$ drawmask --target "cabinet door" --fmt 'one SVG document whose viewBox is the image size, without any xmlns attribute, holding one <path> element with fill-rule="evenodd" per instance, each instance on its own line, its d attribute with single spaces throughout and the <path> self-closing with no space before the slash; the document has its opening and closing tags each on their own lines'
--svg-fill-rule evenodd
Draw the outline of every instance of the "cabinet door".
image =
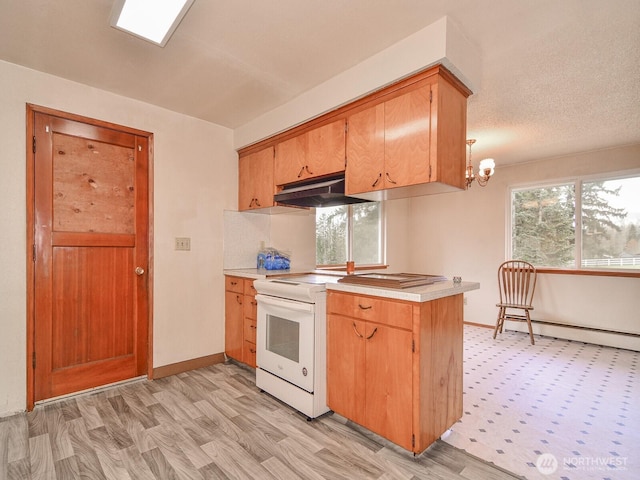
<svg viewBox="0 0 640 480">
<path fill-rule="evenodd" d="M 346 193 L 350 194 L 368 192 L 382 189 L 384 185 L 384 143 L 385 139 L 384 126 L 384 104 L 381 103 L 348 117 L 348 128 L 346 146 L 347 163 L 346 170 Z"/>
<path fill-rule="evenodd" d="M 316 177 L 344 171 L 345 169 L 345 120 L 341 120 L 319 127 L 308 132 L 308 149 L 307 164 L 308 168 L 304 171 L 311 177 Z"/>
<path fill-rule="evenodd" d="M 280 143 L 276 147 L 275 170 L 275 185 L 281 185 L 340 172 L 345 170 L 345 120 L 340 120 L 314 129 Z"/>
<path fill-rule="evenodd" d="M 429 171 L 430 113 L 430 85 L 424 85 L 412 91 L 385 102 L 385 188 L 390 188 L 430 182 Z"/>
<path fill-rule="evenodd" d="M 254 184 L 256 180 L 253 176 L 251 172 L 252 155 L 249 155 L 239 158 L 238 163 L 239 173 L 238 208 L 241 211 L 251 209 L 253 208 L 254 200 Z"/>
<path fill-rule="evenodd" d="M 255 197 L 254 208 L 264 208 L 274 206 L 273 198 L 275 193 L 274 170 L 274 148 L 270 147 L 259 152 L 255 153 L 255 157 L 252 162 L 251 172 L 251 176 L 254 187 L 254 195 Z"/>
<path fill-rule="evenodd" d="M 231 291 L 225 291 L 225 353 L 230 357 L 239 361 L 243 361 L 243 308 L 243 294 Z"/>
<path fill-rule="evenodd" d="M 245 156 L 239 159 L 239 202 L 238 206 L 239 210 L 246 210 L 269 207 L 273 206 L 273 196 L 275 192 L 274 173 L 274 147 L 269 147 L 260 151 Z"/>
<path fill-rule="evenodd" d="M 333 411 L 360 424 L 364 424 L 365 384 L 365 350 L 365 344 L 363 334 L 365 326 L 364 322 L 339 315 L 329 314 L 327 321 L 327 404 Z"/>
<path fill-rule="evenodd" d="M 410 331 L 367 322 L 364 334 L 366 341 L 366 357 L 365 364 L 366 390 L 364 406 L 365 412 L 364 426 L 408 450 L 412 450 L 412 422 L 413 418 L 412 397 L 413 374 L 412 369 L 412 335 Z"/>
<path fill-rule="evenodd" d="M 305 171 L 305 167 L 307 164 L 308 134 L 302 134 L 288 140 L 276 144 L 275 165 L 274 177 L 276 185 L 282 185 L 302 180 L 308 177 Z"/>
</svg>

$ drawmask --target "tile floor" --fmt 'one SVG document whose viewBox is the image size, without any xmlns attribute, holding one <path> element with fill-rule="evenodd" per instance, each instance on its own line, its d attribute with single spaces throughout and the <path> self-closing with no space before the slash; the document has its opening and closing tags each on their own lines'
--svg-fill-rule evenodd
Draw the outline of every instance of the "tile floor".
<svg viewBox="0 0 640 480">
<path fill-rule="evenodd" d="M 531 346 L 527 334 L 507 330 L 493 341 L 491 329 L 465 325 L 464 388 L 464 416 L 443 438 L 448 443 L 526 478 L 574 480 L 593 479 L 629 480 L 640 478 L 640 378 L 638 374 L 639 352 L 631 351 L 540 336 L 535 336 L 536 344 Z"/>
</svg>

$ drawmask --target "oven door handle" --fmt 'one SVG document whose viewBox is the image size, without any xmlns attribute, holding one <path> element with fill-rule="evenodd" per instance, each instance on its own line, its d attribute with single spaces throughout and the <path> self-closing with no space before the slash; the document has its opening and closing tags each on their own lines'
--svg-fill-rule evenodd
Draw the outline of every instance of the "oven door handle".
<svg viewBox="0 0 640 480">
<path fill-rule="evenodd" d="M 258 294 L 256 298 L 258 302 L 258 308 L 261 304 L 267 307 L 274 307 L 291 311 L 296 311 L 309 313 L 313 313 L 314 305 L 302 302 L 292 301 L 284 299 L 266 296 Z"/>
</svg>

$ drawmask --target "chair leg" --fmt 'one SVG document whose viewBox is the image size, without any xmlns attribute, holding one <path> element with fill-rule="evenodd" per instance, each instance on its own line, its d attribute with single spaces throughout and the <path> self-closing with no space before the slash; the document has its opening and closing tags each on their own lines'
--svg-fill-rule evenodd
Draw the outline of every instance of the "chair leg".
<svg viewBox="0 0 640 480">
<path fill-rule="evenodd" d="M 532 346 L 533 345 L 535 345 L 534 337 L 532 329 L 532 326 L 530 318 L 529 311 L 527 310 L 525 311 L 528 328 L 529 333 Z"/>
<path fill-rule="evenodd" d="M 494 330 L 493 339 L 495 339 L 497 335 L 499 328 L 501 333 L 502 329 L 502 325 L 504 321 L 503 315 L 504 311 L 503 307 L 499 307 L 498 317 L 497 317 L 495 329 Z"/>
</svg>

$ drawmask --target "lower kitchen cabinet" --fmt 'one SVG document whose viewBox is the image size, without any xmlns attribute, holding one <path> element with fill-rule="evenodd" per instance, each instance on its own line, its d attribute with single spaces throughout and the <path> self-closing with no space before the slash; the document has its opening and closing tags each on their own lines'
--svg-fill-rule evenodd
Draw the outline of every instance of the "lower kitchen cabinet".
<svg viewBox="0 0 640 480">
<path fill-rule="evenodd" d="M 253 279 L 230 276 L 225 276 L 225 353 L 229 357 L 256 368 L 256 319 L 257 305 L 255 297 L 256 292 L 253 286 Z"/>
<path fill-rule="evenodd" d="M 244 283 L 243 336 L 244 341 L 243 362 L 256 369 L 256 342 L 257 320 L 257 302 L 255 297 L 256 292 L 253 286 L 253 280 L 245 278 Z"/>
<path fill-rule="evenodd" d="M 412 332 L 382 324 L 354 319 L 346 316 L 331 314 L 328 318 L 328 404 L 331 409 L 378 434 L 411 451 L 412 433 L 411 417 L 405 413 L 411 411 L 412 354 L 411 350 Z"/>
<path fill-rule="evenodd" d="M 424 450 L 457 421 L 462 415 L 462 294 L 421 303 L 389 300 L 378 297 L 330 291 L 327 297 L 327 382 L 328 406 L 335 412 L 363 426 L 408 450 L 418 453 Z"/>
</svg>

